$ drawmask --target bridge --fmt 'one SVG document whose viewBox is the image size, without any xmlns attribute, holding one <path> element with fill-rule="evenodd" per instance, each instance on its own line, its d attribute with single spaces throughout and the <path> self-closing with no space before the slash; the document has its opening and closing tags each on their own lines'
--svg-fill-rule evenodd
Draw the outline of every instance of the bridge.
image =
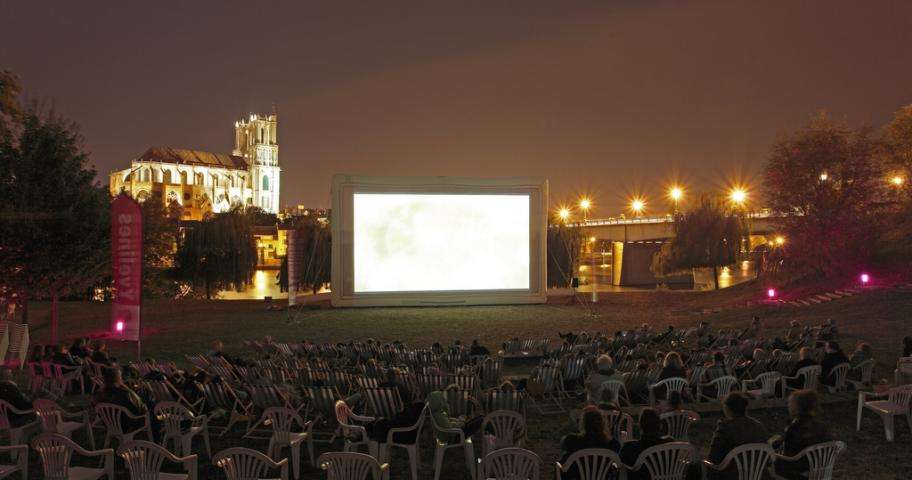
<svg viewBox="0 0 912 480">
<path fill-rule="evenodd" d="M 655 285 L 658 281 L 650 269 L 653 256 L 663 243 L 674 236 L 674 219 L 672 215 L 646 217 L 593 219 L 566 224 L 572 227 L 580 227 L 587 238 L 579 262 L 578 276 L 581 283 L 581 291 L 590 290 L 596 286 L 642 286 Z M 747 214 L 752 244 L 767 243 L 778 230 L 775 220 L 783 215 L 764 210 Z M 689 275 L 662 278 L 662 283 L 692 285 L 696 288 L 709 288 L 706 284 L 716 279 L 706 279 L 706 272 L 695 272 Z M 731 281 L 724 285 L 725 279 L 720 279 L 720 286 L 732 285 Z M 754 268 L 745 264 L 745 270 Z M 736 272 L 742 271 L 740 266 Z"/>
<path fill-rule="evenodd" d="M 591 219 L 580 222 L 568 223 L 567 225 L 573 227 L 582 227 L 587 235 L 596 237 L 599 241 L 626 242 L 663 241 L 674 236 L 674 220 L 672 214 L 662 216 L 623 218 Z M 750 235 L 769 235 L 777 232 L 776 219 L 782 216 L 766 210 L 747 214 L 750 226 Z"/>
</svg>

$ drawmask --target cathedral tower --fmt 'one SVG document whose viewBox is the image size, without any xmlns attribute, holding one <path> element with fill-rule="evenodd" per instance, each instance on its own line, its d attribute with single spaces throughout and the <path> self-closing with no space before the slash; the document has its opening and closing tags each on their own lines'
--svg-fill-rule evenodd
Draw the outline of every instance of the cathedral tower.
<svg viewBox="0 0 912 480">
<path fill-rule="evenodd" d="M 249 166 L 248 187 L 253 190 L 252 204 L 270 213 L 279 213 L 280 175 L 281 169 L 278 164 L 277 125 L 277 118 L 276 114 L 266 115 L 251 114 L 248 118 L 235 123 L 235 145 L 233 154 L 245 158 Z"/>
</svg>

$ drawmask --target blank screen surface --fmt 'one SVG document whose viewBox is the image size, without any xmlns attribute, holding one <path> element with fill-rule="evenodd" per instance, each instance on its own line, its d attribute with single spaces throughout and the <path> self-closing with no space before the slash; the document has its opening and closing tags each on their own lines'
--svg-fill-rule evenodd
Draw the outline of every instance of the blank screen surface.
<svg viewBox="0 0 912 480">
<path fill-rule="evenodd" d="M 505 290 L 530 289 L 530 195 L 355 193 L 353 197 L 353 255 L 355 292 L 406 292 L 439 291 Z"/>
</svg>

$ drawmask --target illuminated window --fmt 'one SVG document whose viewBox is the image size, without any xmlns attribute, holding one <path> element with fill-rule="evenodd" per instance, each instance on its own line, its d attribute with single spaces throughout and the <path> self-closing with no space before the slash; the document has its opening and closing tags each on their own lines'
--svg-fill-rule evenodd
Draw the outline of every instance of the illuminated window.
<svg viewBox="0 0 912 480">
<path fill-rule="evenodd" d="M 269 181 L 267 176 L 264 176 L 262 180 L 262 188 L 264 191 L 268 191 L 269 189 Z"/>
</svg>

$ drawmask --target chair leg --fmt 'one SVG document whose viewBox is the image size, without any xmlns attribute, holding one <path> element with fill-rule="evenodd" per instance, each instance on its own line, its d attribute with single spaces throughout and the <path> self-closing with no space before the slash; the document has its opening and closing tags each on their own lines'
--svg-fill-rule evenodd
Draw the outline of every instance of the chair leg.
<svg viewBox="0 0 912 480">
<path fill-rule="evenodd" d="M 208 429 L 207 429 L 203 431 L 203 439 L 207 457 L 211 460 L 212 456 L 211 457 L 210 441 Z"/>
<path fill-rule="evenodd" d="M 475 468 L 474 450 L 473 445 L 470 440 L 465 443 L 464 447 L 465 451 L 465 457 L 466 465 L 470 473 L 472 480 L 475 480 L 476 469 Z"/>
<path fill-rule="evenodd" d="M 442 467 L 443 460 L 444 454 L 445 449 L 438 443 L 435 449 L 434 472 L 434 480 L 439 480 Z"/>
<path fill-rule="evenodd" d="M 856 431 L 860 431 L 861 425 L 861 420 L 862 418 L 864 401 L 860 397 L 859 399 L 857 409 L 857 414 Z"/>
<path fill-rule="evenodd" d="M 309 436 L 307 439 L 308 456 L 311 465 L 316 466 L 316 465 L 313 436 Z"/>
<path fill-rule="evenodd" d="M 419 452 L 417 446 L 417 438 L 416 443 L 407 447 L 406 448 L 408 453 L 411 473 L 411 480 L 418 480 L 418 474 Z M 912 422 L 912 416 L 910 416 L 910 422 Z"/>
<path fill-rule="evenodd" d="M 293 476 L 295 480 L 299 480 L 300 470 L 300 465 L 301 443 L 293 443 L 289 445 L 290 450 L 291 448 L 292 460 Z"/>
<path fill-rule="evenodd" d="M 891 443 L 894 439 L 894 424 L 893 415 L 889 414 L 883 416 L 884 421 L 886 440 Z"/>
</svg>

